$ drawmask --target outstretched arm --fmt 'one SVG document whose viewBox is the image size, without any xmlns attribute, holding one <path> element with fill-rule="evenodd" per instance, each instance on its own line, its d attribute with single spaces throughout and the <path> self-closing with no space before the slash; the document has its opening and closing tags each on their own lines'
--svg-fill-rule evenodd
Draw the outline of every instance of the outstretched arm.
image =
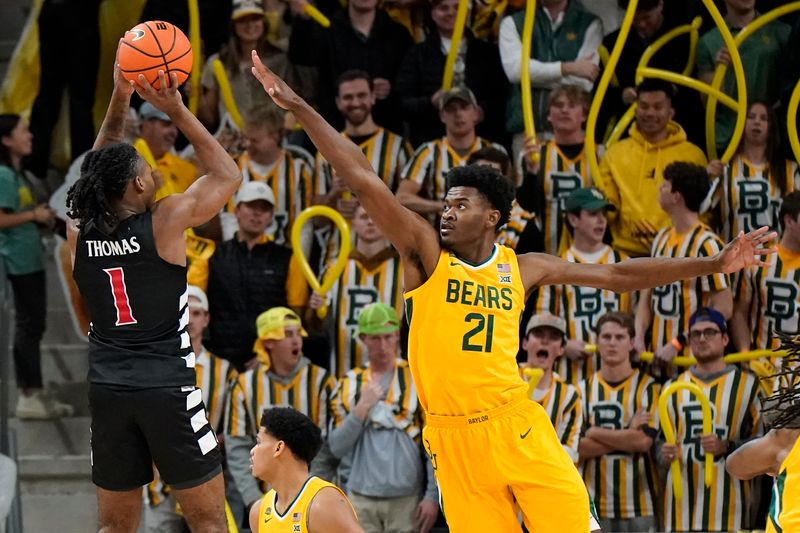
<svg viewBox="0 0 800 533">
<path fill-rule="evenodd" d="M 440 249 L 436 232 L 427 221 L 402 206 L 384 183 L 375 173 L 360 149 L 330 126 L 318 113 L 292 90 L 285 82 L 264 66 L 254 50 L 252 54 L 254 75 L 277 105 L 293 113 L 322 155 L 355 194 L 365 209 L 381 230 L 403 257 L 419 257 L 426 274 L 430 274 L 435 267 Z"/>
<path fill-rule="evenodd" d="M 793 445 L 798 436 L 798 430 L 779 429 L 770 431 L 765 435 L 744 444 L 726 458 L 726 471 L 737 479 L 747 480 L 762 474 L 777 475 L 782 461 Z"/>
<path fill-rule="evenodd" d="M 688 279 L 718 273 L 732 273 L 747 266 L 764 264 L 758 257 L 775 252 L 774 248 L 765 249 L 760 246 L 776 238 L 776 232 L 769 232 L 769 228 L 763 227 L 746 234 L 741 233 L 720 252 L 710 257 L 684 258 L 644 258 L 630 259 L 617 264 L 601 265 L 571 263 L 547 254 L 523 254 L 519 259 L 526 291 L 538 285 L 567 284 L 587 286 L 623 292 L 662 286 L 680 279 Z"/>
<path fill-rule="evenodd" d="M 105 116 L 92 149 L 96 150 L 107 144 L 123 141 L 125 124 L 130 103 L 130 99 L 134 89 L 134 82 L 124 79 L 119 70 L 118 58 L 119 52 L 119 45 L 118 45 L 113 74 L 114 86 L 110 102 Z"/>
</svg>

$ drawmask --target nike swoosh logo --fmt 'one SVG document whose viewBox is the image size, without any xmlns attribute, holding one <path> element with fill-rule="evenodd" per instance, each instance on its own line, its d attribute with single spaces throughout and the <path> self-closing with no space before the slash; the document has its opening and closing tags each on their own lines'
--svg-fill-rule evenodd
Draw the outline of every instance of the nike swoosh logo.
<svg viewBox="0 0 800 533">
<path fill-rule="evenodd" d="M 460 263 L 458 263 L 450 262 L 450 266 L 460 266 Z"/>
<path fill-rule="evenodd" d="M 531 427 L 524 433 L 520 434 L 520 438 L 523 439 L 525 439 L 531 431 L 532 427 Z"/>
</svg>

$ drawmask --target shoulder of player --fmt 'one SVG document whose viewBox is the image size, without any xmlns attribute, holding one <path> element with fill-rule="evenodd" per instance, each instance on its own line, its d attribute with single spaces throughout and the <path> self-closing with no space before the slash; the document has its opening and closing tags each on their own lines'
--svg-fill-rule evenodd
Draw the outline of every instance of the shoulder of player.
<svg viewBox="0 0 800 533">
<path fill-rule="evenodd" d="M 326 485 L 318 490 L 309 504 L 307 515 L 307 525 L 310 533 L 337 532 L 357 533 L 363 531 L 358 525 L 353 508 L 342 491 L 333 485 Z"/>
</svg>

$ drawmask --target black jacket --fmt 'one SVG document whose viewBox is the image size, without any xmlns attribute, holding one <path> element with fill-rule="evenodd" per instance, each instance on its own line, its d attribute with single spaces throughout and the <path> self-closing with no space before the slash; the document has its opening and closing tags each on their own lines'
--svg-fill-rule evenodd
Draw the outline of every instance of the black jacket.
<svg viewBox="0 0 800 533">
<path fill-rule="evenodd" d="M 235 237 L 218 246 L 209 260 L 207 294 L 209 302 L 209 311 L 212 318 L 209 325 L 209 339 L 206 344 L 209 350 L 219 356 L 229 360 L 240 368 L 242 364 L 253 357 L 252 348 L 256 338 L 255 321 L 259 314 L 273 307 L 287 305 L 286 285 L 292 251 L 286 247 L 270 242 L 255 245 L 252 250 L 248 250 L 246 243 L 240 242 Z"/>
<path fill-rule="evenodd" d="M 431 97 L 441 86 L 446 59 L 441 47 L 441 41 L 438 34 L 432 34 L 423 42 L 415 45 L 406 53 L 396 79 L 395 88 L 401 101 L 404 118 L 410 125 L 410 140 L 415 147 L 423 143 L 444 136 L 445 130 L 438 111 L 431 102 Z M 467 33 L 467 51 L 465 61 L 465 82 L 475 95 L 484 112 L 484 120 L 476 127 L 478 136 L 505 145 L 505 105 L 508 81 L 503 70 L 498 49 L 495 45 L 476 39 Z"/>
</svg>

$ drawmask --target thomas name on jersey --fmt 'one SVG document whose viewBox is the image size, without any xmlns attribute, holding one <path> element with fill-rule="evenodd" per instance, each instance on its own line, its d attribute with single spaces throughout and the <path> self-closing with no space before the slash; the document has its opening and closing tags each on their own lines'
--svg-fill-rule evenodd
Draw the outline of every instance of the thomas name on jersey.
<svg viewBox="0 0 800 533">
<path fill-rule="evenodd" d="M 479 306 L 489 309 L 500 309 L 508 311 L 513 308 L 513 303 L 512 298 L 513 292 L 511 287 L 499 287 L 477 283 L 472 281 L 464 281 L 456 279 L 448 279 L 446 298 L 447 303 L 460 303 L 464 305 Z"/>
<path fill-rule="evenodd" d="M 135 235 L 128 239 L 120 239 L 119 241 L 91 240 L 85 240 L 87 247 L 88 257 L 97 257 L 116 256 L 132 254 L 140 251 L 140 246 Z"/>
</svg>

